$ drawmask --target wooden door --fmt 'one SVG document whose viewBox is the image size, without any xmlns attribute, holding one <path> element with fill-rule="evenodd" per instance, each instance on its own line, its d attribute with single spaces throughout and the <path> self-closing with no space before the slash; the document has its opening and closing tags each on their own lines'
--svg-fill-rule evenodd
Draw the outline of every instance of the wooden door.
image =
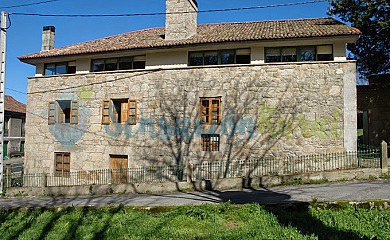
<svg viewBox="0 0 390 240">
<path fill-rule="evenodd" d="M 127 183 L 128 160 L 128 155 L 110 155 L 110 166 L 112 174 L 112 183 L 115 184 L 122 184 Z"/>
</svg>

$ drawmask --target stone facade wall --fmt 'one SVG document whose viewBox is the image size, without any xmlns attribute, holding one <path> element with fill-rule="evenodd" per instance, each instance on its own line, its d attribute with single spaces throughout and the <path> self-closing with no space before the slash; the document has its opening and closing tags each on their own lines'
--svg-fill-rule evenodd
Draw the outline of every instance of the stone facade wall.
<svg viewBox="0 0 390 240">
<path fill-rule="evenodd" d="M 340 62 L 326 63 L 303 63 L 200 67 L 176 69 L 129 71 L 65 75 L 48 77 L 34 77 L 29 79 L 28 87 L 25 162 L 25 173 L 54 172 L 54 152 L 69 152 L 71 156 L 71 171 L 110 168 L 110 155 L 128 155 L 130 167 L 149 165 L 174 164 L 215 160 L 242 160 L 267 156 L 280 156 L 309 154 L 319 152 L 344 151 L 344 86 L 345 76 L 355 72 L 355 62 Z M 134 125 L 115 123 L 108 125 L 102 125 L 102 99 L 137 99 L 138 123 Z M 79 113 L 78 124 L 60 124 L 48 125 L 48 102 L 57 100 L 79 100 Z M 222 123 L 217 126 L 207 126 L 199 124 L 200 97 L 218 97 L 222 99 Z M 201 148 L 201 137 L 203 133 L 220 133 L 220 152 L 204 152 Z"/>
<path fill-rule="evenodd" d="M 186 39 L 192 36 L 197 33 L 197 13 L 198 9 L 197 4 L 195 0 L 166 0 L 166 22 L 165 27 L 166 25 L 165 40 L 175 40 Z"/>
</svg>

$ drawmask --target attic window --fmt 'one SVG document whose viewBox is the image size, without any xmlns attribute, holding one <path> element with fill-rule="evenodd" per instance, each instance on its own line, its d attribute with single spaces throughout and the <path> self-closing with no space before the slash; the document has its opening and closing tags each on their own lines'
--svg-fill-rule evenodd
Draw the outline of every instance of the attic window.
<svg viewBox="0 0 390 240">
<path fill-rule="evenodd" d="M 130 57 L 113 58 L 105 59 L 98 59 L 92 60 L 91 72 L 110 71 L 122 70 L 141 69 L 145 69 L 145 56 L 134 56 Z"/>
<path fill-rule="evenodd" d="M 232 50 L 221 50 L 203 51 L 189 52 L 189 66 L 215 65 L 224 64 L 250 64 L 250 49 L 234 49 Z"/>
</svg>

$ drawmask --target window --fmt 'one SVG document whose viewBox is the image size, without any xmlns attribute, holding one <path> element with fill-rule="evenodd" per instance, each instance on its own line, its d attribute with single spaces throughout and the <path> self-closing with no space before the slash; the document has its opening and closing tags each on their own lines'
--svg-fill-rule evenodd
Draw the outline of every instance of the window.
<svg viewBox="0 0 390 240">
<path fill-rule="evenodd" d="M 320 46 L 307 46 L 291 47 L 287 47 L 265 48 L 265 60 L 267 63 L 274 62 L 286 62 L 309 61 L 329 61 L 333 60 L 333 50 L 332 45 L 324 45 Z"/>
<path fill-rule="evenodd" d="M 145 69 L 145 56 L 135 56 L 133 57 L 112 58 L 108 59 L 98 59 L 92 60 L 92 65 L 91 70 L 92 72 L 107 71 L 123 70 L 136 69 Z"/>
<path fill-rule="evenodd" d="M 78 101 L 64 100 L 61 100 L 57 101 L 49 102 L 48 113 L 48 123 L 50 124 L 63 123 L 78 124 Z"/>
<path fill-rule="evenodd" d="M 137 100 L 131 99 L 114 99 L 110 100 L 103 100 L 102 105 L 102 124 L 110 124 L 111 121 L 117 123 L 125 123 L 135 125 L 137 122 Z"/>
<path fill-rule="evenodd" d="M 213 97 L 209 98 L 204 97 L 200 98 L 200 113 L 201 123 L 207 125 L 219 125 L 221 121 L 220 113 L 221 111 L 221 97 Z"/>
<path fill-rule="evenodd" d="M 55 174 L 58 175 L 66 175 L 70 173 L 70 153 L 55 153 Z"/>
<path fill-rule="evenodd" d="M 76 73 L 76 62 L 64 62 L 62 63 L 55 63 L 45 64 L 44 71 L 44 75 L 49 76 L 47 75 L 52 75 L 69 74 Z"/>
<path fill-rule="evenodd" d="M 205 51 L 189 52 L 189 65 L 192 66 L 213 65 L 224 64 L 250 64 L 250 49 L 234 49 L 232 50 L 225 50 L 215 51 L 217 50 L 209 51 Z"/>
<path fill-rule="evenodd" d="M 220 135 L 218 134 L 201 134 L 201 143 L 202 151 L 219 151 L 220 141 Z"/>
</svg>

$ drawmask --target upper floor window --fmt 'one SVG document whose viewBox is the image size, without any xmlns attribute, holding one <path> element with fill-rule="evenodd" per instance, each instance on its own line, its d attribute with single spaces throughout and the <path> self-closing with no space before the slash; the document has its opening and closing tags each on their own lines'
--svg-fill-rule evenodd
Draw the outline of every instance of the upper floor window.
<svg viewBox="0 0 390 240">
<path fill-rule="evenodd" d="M 69 74 L 76 73 L 76 63 L 74 62 L 64 62 L 60 63 L 53 63 L 45 64 L 44 71 L 44 75 L 52 75 Z"/>
<path fill-rule="evenodd" d="M 48 123 L 50 124 L 63 123 L 78 124 L 78 101 L 64 100 L 59 100 L 57 101 L 49 102 L 48 119 Z"/>
<path fill-rule="evenodd" d="M 189 65 L 192 66 L 213 65 L 226 64 L 250 64 L 250 49 L 234 49 L 236 50 L 203 51 L 189 52 Z"/>
<path fill-rule="evenodd" d="M 201 123 L 207 125 L 219 125 L 221 122 L 221 97 L 201 97 L 200 100 L 200 113 Z"/>
<path fill-rule="evenodd" d="M 265 49 L 265 60 L 267 63 L 274 62 L 282 62 L 317 61 L 333 61 L 333 50 L 332 45 L 323 45 L 321 46 L 309 46 L 287 47 L 274 47 Z"/>
<path fill-rule="evenodd" d="M 98 59 L 92 60 L 92 66 L 91 72 L 108 71 L 122 70 L 137 69 L 145 69 L 145 56 L 135 56 L 133 57 L 109 58 L 107 59 Z"/>
<path fill-rule="evenodd" d="M 102 107 L 102 124 L 110 124 L 110 122 L 121 123 L 125 123 L 135 125 L 137 122 L 137 100 L 131 99 L 113 99 L 109 100 L 103 100 Z"/>
</svg>

